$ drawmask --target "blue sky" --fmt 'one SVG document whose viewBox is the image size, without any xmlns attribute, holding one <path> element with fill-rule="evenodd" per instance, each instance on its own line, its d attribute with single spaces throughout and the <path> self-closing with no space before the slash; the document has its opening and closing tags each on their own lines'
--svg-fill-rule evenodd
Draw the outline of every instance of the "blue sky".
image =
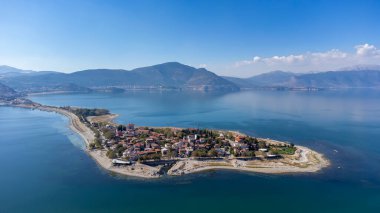
<svg viewBox="0 0 380 213">
<path fill-rule="evenodd" d="M 55 70 L 69 72 L 91 68 L 118 68 L 129 69 L 171 61 L 175 61 L 198 67 L 204 67 L 218 74 L 234 76 L 247 76 L 279 69 L 300 72 L 316 70 L 328 70 L 358 64 L 375 64 L 380 58 L 380 17 L 380 1 L 366 1 L 332 0 L 320 1 L 312 0 L 296 1 L 292 0 L 230 1 L 163 0 L 149 1 L 140 0 L 132 1 L 89 1 L 85 0 L 69 1 L 0 0 L 0 63 L 25 69 L 44 70 Z"/>
</svg>

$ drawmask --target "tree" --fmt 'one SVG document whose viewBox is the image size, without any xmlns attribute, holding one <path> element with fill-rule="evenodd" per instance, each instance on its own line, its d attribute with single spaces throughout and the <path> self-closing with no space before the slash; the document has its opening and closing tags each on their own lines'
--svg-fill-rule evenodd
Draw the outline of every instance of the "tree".
<svg viewBox="0 0 380 213">
<path fill-rule="evenodd" d="M 222 140 L 219 138 L 216 139 L 216 144 L 222 144 Z"/>
<path fill-rule="evenodd" d="M 182 131 L 181 132 L 177 132 L 177 137 L 179 138 L 183 138 L 184 134 Z"/>
<path fill-rule="evenodd" d="M 193 151 L 192 154 L 193 157 L 207 157 L 207 152 L 206 151 L 202 149 L 200 149 Z"/>
<path fill-rule="evenodd" d="M 258 146 L 259 144 L 259 148 L 267 148 L 267 146 L 265 142 L 263 141 L 259 141 Z"/>
<path fill-rule="evenodd" d="M 115 159 L 117 157 L 116 153 L 112 150 L 108 150 L 106 154 L 107 157 L 111 159 Z"/>
<path fill-rule="evenodd" d="M 235 155 L 235 151 L 232 147 L 230 150 L 230 154 L 233 155 Z"/>
<path fill-rule="evenodd" d="M 116 147 L 115 152 L 119 155 L 117 156 L 122 156 L 122 153 L 127 149 L 124 147 L 120 144 L 119 143 Z"/>
<path fill-rule="evenodd" d="M 280 150 L 276 149 L 271 149 L 270 152 L 275 155 L 276 155 L 280 154 Z"/>
<path fill-rule="evenodd" d="M 156 160 L 160 160 L 161 158 L 161 154 L 157 153 L 155 154 L 153 154 L 149 157 L 152 159 Z"/>
<path fill-rule="evenodd" d="M 101 140 L 98 138 L 97 137 L 94 141 L 94 144 L 95 148 L 99 149 L 103 148 L 101 144 Z"/>
<path fill-rule="evenodd" d="M 213 148 L 209 150 L 207 154 L 208 156 L 212 157 L 216 157 L 218 155 L 217 151 Z"/>
<path fill-rule="evenodd" d="M 255 155 L 256 154 L 252 151 L 248 151 L 244 153 L 244 156 L 247 157 L 254 157 Z"/>
<path fill-rule="evenodd" d="M 232 133 L 230 132 L 228 132 L 227 137 L 228 139 L 233 140 L 234 138 Z"/>
<path fill-rule="evenodd" d="M 118 125 L 117 130 L 120 131 L 126 131 L 126 126 L 122 125 Z"/>
<path fill-rule="evenodd" d="M 95 148 L 95 143 L 90 143 L 89 145 L 89 149 L 91 149 L 91 150 Z"/>
<path fill-rule="evenodd" d="M 115 135 L 114 131 L 110 130 L 106 130 L 103 134 L 105 138 L 109 140 L 115 137 Z"/>
</svg>

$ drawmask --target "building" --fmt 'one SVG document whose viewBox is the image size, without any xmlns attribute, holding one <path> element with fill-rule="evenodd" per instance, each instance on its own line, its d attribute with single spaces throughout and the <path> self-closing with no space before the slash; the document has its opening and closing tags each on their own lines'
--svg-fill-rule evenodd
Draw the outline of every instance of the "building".
<svg viewBox="0 0 380 213">
<path fill-rule="evenodd" d="M 130 130 L 134 130 L 135 129 L 135 125 L 133 123 L 129 123 L 127 126 L 127 129 Z"/>
</svg>

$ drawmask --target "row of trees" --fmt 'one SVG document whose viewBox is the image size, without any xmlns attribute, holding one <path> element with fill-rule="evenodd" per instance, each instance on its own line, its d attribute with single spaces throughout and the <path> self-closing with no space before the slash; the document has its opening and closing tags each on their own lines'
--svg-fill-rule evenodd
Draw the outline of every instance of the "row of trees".
<svg viewBox="0 0 380 213">
<path fill-rule="evenodd" d="M 295 153 L 296 149 L 296 147 L 292 146 L 284 146 L 282 147 L 271 147 L 270 150 L 271 153 L 274 154 L 279 155 L 277 154 L 292 155 Z"/>
<path fill-rule="evenodd" d="M 124 154 L 122 153 L 127 149 L 120 144 L 118 144 L 114 150 L 108 150 L 106 154 L 107 157 L 113 159 L 119 157 L 120 157 Z"/>
<path fill-rule="evenodd" d="M 161 154 L 159 153 L 154 153 L 156 154 L 143 155 L 138 158 L 139 161 L 154 160 L 160 160 L 161 158 Z"/>
<path fill-rule="evenodd" d="M 101 109 L 95 108 L 91 109 L 85 108 L 75 108 L 67 106 L 61 108 L 68 110 L 72 112 L 78 116 L 80 117 L 81 116 L 85 117 L 92 116 L 99 116 L 109 114 L 109 110 L 105 109 Z"/>
<path fill-rule="evenodd" d="M 208 151 L 204 149 L 202 149 L 194 150 L 192 153 L 192 157 L 216 157 L 218 156 L 218 152 L 213 148 L 209 150 Z"/>
</svg>

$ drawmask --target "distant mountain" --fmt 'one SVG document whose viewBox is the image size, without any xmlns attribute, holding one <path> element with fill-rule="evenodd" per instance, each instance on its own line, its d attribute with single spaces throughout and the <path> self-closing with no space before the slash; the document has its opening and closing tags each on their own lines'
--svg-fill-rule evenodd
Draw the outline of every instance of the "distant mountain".
<svg viewBox="0 0 380 213">
<path fill-rule="evenodd" d="M 333 71 L 317 73 L 300 75 L 295 77 L 294 81 L 286 82 L 285 85 L 289 87 L 307 87 L 330 88 L 359 88 L 376 87 L 380 87 L 380 71 L 374 70 L 364 70 L 358 71 L 357 69 L 353 71 Z"/>
<path fill-rule="evenodd" d="M 34 72 L 35 71 L 29 70 L 24 70 L 8 66 L 4 65 L 1 65 L 0 68 L 0 78 L 6 76 L 16 76 L 20 75 Z"/>
<path fill-rule="evenodd" d="M 270 85 L 273 86 L 280 86 L 285 82 L 292 82 L 296 75 L 295 73 L 280 71 L 274 71 L 272 72 L 266 73 L 251 77 L 247 79 L 253 86 L 258 87 L 266 86 Z"/>
<path fill-rule="evenodd" d="M 8 73 L 12 72 L 19 73 L 24 73 L 27 72 L 21 69 L 16 68 L 4 65 L 0 65 L 0 73 Z"/>
<path fill-rule="evenodd" d="M 12 67 L 4 65 L 1 65 L 0 68 L 0 79 L 2 78 L 19 76 L 26 75 L 42 75 L 50 73 L 57 73 L 59 72 L 51 71 L 41 71 L 25 70 Z"/>
<path fill-rule="evenodd" d="M 338 69 L 338 71 L 366 71 L 370 70 L 375 71 L 380 71 L 380 65 L 372 65 L 364 64 L 360 64 L 358 65 L 347 67 L 343 67 L 345 68 Z"/>
<path fill-rule="evenodd" d="M 242 88 L 291 88 L 289 89 L 296 88 L 357 88 L 380 87 L 380 71 L 376 70 L 369 70 L 355 69 L 357 70 L 343 71 L 333 71 L 302 74 L 297 74 L 289 72 L 277 71 L 267 73 L 248 78 L 241 78 L 243 79 L 235 78 L 236 79 L 225 78 L 233 82 Z"/>
<path fill-rule="evenodd" d="M 232 77 L 226 76 L 221 76 L 225 79 L 233 83 L 239 87 L 239 88 L 246 89 L 254 88 L 255 86 L 252 84 L 253 83 L 248 80 L 250 79 L 244 78 Z"/>
<path fill-rule="evenodd" d="M 280 71 L 274 71 L 270 72 L 251 77 L 247 78 L 229 77 L 224 77 L 226 76 L 222 77 L 232 82 L 239 86 L 241 88 L 247 88 L 245 89 L 253 88 L 270 87 L 283 86 L 285 82 L 291 82 L 292 80 L 296 75 L 295 73 Z"/>
<path fill-rule="evenodd" d="M 62 85 L 71 85 L 71 87 L 97 89 L 113 88 L 130 89 L 160 89 L 158 88 L 171 89 L 198 90 L 203 91 L 234 91 L 239 90 L 239 87 L 232 83 L 203 68 L 199 69 L 175 62 L 169 62 L 162 64 L 140 68 L 129 71 L 125 70 L 99 69 L 88 70 L 80 71 L 69 74 L 54 72 L 48 72 L 41 74 L 29 74 L 18 76 L 7 77 L 0 79 L 5 85 L 10 85 L 18 90 L 30 92 L 35 91 L 49 91 Z"/>
<path fill-rule="evenodd" d="M 5 66 L 1 66 L 2 72 L 5 73 L 9 72 L 18 74 L 12 75 L 0 74 L 0 82 L 15 89 L 16 91 L 29 93 L 34 92 L 43 92 L 62 91 L 85 92 L 96 90 L 110 92 L 121 92 L 125 90 L 134 89 L 194 90 L 199 91 L 236 91 L 240 89 L 268 88 L 281 89 L 355 88 L 372 87 L 380 88 L 380 71 L 374 66 L 363 66 L 351 67 L 352 70 L 308 73 L 296 73 L 280 71 L 275 71 L 258 75 L 248 78 L 226 77 L 221 77 L 203 68 L 196 68 L 175 62 L 170 62 L 161 64 L 134 69 L 129 71 L 120 69 L 95 69 L 79 71 L 69 74 L 50 71 L 39 72 L 31 71 L 27 72 L 22 70 Z"/>
<path fill-rule="evenodd" d="M 131 72 L 135 73 L 143 79 L 144 79 L 144 84 L 149 85 L 156 84 L 164 86 L 169 86 L 190 88 L 195 89 L 207 87 L 211 89 L 215 88 L 224 87 L 231 89 L 234 89 L 234 85 L 213 73 L 203 68 L 197 69 L 193 67 L 185 65 L 175 62 L 171 62 L 147 67 L 140 68 L 132 70 Z"/>
</svg>

